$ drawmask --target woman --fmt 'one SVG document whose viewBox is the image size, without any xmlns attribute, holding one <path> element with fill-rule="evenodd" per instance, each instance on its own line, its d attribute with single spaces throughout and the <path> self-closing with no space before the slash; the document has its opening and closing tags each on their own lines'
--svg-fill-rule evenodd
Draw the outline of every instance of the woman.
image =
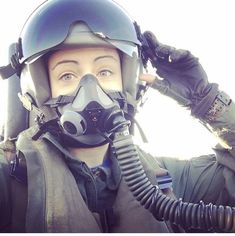
<svg viewBox="0 0 235 236">
<path fill-rule="evenodd" d="M 232 189 L 234 147 L 234 105 L 229 96 L 219 90 L 217 85 L 208 82 L 206 75 L 198 61 L 190 52 L 160 44 L 151 32 L 141 33 L 139 26 L 113 1 L 87 0 L 52 0 L 44 3 L 30 16 L 23 29 L 10 65 L 1 69 L 2 77 L 8 77 L 17 72 L 21 79 L 21 92 L 20 99 L 28 111 L 29 119 L 26 130 L 19 134 L 16 141 L 7 141 L 2 144 L 1 162 L 2 166 L 1 184 L 4 194 L 1 201 L 3 216 L 1 222 L 1 231 L 22 232 L 176 232 L 195 230 L 199 228 L 203 231 L 233 231 L 234 227 L 231 218 L 232 208 L 225 208 L 225 220 L 216 211 L 210 212 L 211 204 L 206 208 L 203 203 L 185 207 L 174 197 L 198 204 L 202 199 L 206 204 L 213 203 L 233 206 L 234 200 Z M 216 149 L 217 155 L 204 156 L 187 162 L 166 158 L 155 158 L 133 145 L 130 133 L 133 134 L 133 124 L 138 102 L 145 90 L 148 84 L 174 99 L 191 110 L 193 115 L 208 126 L 226 142 L 226 147 Z M 163 80 L 155 76 L 141 74 L 141 67 L 145 66 L 149 59 Z M 139 87 L 139 78 L 147 84 Z M 10 176 L 5 172 L 10 164 L 11 168 Z M 173 180 L 173 193 L 172 191 L 170 174 Z M 20 121 L 24 130 L 25 121 Z M 224 186 L 222 192 L 220 186 Z"/>
</svg>

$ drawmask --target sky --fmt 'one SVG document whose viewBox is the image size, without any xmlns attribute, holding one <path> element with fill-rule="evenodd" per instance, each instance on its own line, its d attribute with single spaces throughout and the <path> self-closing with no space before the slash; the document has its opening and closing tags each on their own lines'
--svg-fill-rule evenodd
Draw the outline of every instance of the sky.
<svg viewBox="0 0 235 236">
<path fill-rule="evenodd" d="M 221 89 L 227 92 L 233 98 L 235 97 L 234 90 L 235 86 L 234 70 L 235 40 L 234 27 L 235 17 L 233 0 L 137 0 L 117 0 L 137 22 L 141 27 L 142 31 L 149 30 L 153 31 L 160 42 L 176 47 L 190 50 L 194 55 L 198 57 L 207 73 L 210 82 L 214 82 L 219 84 Z M 190 116 L 190 112 L 181 107 L 172 100 L 159 94 L 157 91 L 149 90 L 147 98 L 144 107 L 140 109 L 137 118 L 149 140 L 149 144 L 142 146 L 150 152 L 159 156 L 167 156 L 187 158 L 205 154 L 212 153 L 212 147 L 216 144 L 217 140 L 195 119 Z M 3 0 L 0 4 L 0 66 L 7 64 L 8 45 L 17 40 L 20 32 L 25 21 L 34 8 L 44 1 L 41 0 Z M 4 118 L 4 106 L 5 102 L 4 97 L 5 83 L 0 82 L 0 123 Z M 140 143 L 139 138 L 135 141 Z"/>
</svg>

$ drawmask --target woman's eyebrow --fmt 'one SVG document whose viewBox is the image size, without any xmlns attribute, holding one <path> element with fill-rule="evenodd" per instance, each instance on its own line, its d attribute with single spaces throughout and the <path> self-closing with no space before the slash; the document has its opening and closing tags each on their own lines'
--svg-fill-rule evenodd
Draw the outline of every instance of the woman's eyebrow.
<svg viewBox="0 0 235 236">
<path fill-rule="evenodd" d="M 53 66 L 52 70 L 53 70 L 59 65 L 69 63 L 73 63 L 77 65 L 79 65 L 79 62 L 75 60 L 63 60 L 58 62 Z"/>
<path fill-rule="evenodd" d="M 100 56 L 95 58 L 94 61 L 95 62 L 99 60 L 109 58 L 107 59 L 112 59 L 116 61 L 118 60 L 114 57 L 110 55 L 103 55 L 105 56 Z"/>
</svg>

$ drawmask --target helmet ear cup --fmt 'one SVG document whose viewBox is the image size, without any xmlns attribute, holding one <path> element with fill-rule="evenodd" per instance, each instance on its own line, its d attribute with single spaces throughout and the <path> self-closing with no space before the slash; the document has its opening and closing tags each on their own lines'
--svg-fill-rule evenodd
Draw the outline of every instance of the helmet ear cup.
<svg viewBox="0 0 235 236">
<path fill-rule="evenodd" d="M 48 74 L 48 69 L 46 65 L 48 55 L 45 55 L 34 62 L 30 64 L 25 64 L 22 70 L 21 76 L 20 79 L 22 95 L 27 93 L 30 94 L 36 103 L 37 106 L 40 107 L 51 97 L 50 84 Z"/>
<path fill-rule="evenodd" d="M 137 54 L 135 53 L 134 52 L 132 57 L 131 57 L 123 53 L 121 58 L 122 68 L 122 75 L 124 92 L 127 93 L 129 93 L 134 99 L 136 98 L 137 88 L 137 83 L 139 76 L 141 68 L 141 63 L 139 58 Z"/>
<path fill-rule="evenodd" d="M 84 134 L 87 129 L 87 124 L 84 118 L 78 113 L 74 111 L 65 111 L 61 117 L 60 119 L 60 123 L 63 128 L 65 133 L 72 136 L 79 136 Z"/>
</svg>

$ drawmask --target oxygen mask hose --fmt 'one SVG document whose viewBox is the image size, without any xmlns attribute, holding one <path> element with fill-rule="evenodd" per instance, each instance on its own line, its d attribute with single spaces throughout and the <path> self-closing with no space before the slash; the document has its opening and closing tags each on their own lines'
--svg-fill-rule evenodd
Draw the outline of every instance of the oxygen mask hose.
<svg viewBox="0 0 235 236">
<path fill-rule="evenodd" d="M 197 229 L 205 230 L 205 232 L 235 232 L 235 208 L 227 206 L 216 206 L 211 203 L 206 205 L 202 201 L 198 204 L 183 202 L 181 199 L 177 200 L 170 198 L 162 193 L 158 186 L 152 184 L 147 177 L 140 160 L 137 149 L 133 143 L 132 136 L 128 134 L 127 126 L 122 128 L 119 133 L 116 131 L 112 145 L 113 147 L 113 151 L 117 158 L 124 178 L 129 188 L 132 192 L 134 196 L 140 203 L 142 205 L 151 212 L 156 219 L 160 221 L 169 221 L 176 225 L 180 226 L 186 230 Z"/>
</svg>

